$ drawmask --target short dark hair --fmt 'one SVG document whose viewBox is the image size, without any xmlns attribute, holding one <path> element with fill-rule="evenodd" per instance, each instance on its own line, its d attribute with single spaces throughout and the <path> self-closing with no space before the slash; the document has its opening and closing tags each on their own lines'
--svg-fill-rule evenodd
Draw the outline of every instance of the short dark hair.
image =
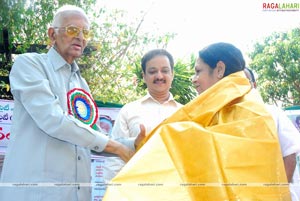
<svg viewBox="0 0 300 201">
<path fill-rule="evenodd" d="M 204 62 L 210 66 L 210 68 L 214 69 L 219 61 L 222 61 L 226 66 L 224 74 L 224 76 L 226 76 L 233 73 L 244 70 L 245 66 L 245 61 L 242 54 L 240 50 L 233 45 L 229 43 L 219 42 L 220 43 L 215 43 L 208 46 L 201 50 L 200 50 L 198 55 Z"/>
<path fill-rule="evenodd" d="M 163 49 L 155 49 L 148 51 L 142 58 L 141 60 L 141 64 L 143 72 L 145 73 L 146 67 L 146 63 L 150 60 L 156 56 L 162 55 L 167 57 L 168 58 L 170 63 L 171 68 L 172 72 L 174 68 L 174 61 L 173 57 L 167 50 Z"/>
</svg>

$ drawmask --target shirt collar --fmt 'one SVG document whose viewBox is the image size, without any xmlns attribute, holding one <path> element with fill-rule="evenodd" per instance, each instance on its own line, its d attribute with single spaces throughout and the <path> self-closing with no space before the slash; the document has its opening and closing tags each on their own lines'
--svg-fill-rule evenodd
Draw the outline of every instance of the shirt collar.
<svg viewBox="0 0 300 201">
<path fill-rule="evenodd" d="M 156 102 L 160 104 L 157 100 L 150 95 L 148 91 L 147 93 L 143 98 L 142 96 L 141 102 L 146 102 L 144 101 L 150 100 Z M 169 97 L 167 101 L 165 101 L 165 103 L 170 102 L 175 102 L 176 104 L 176 102 L 173 97 L 173 96 L 169 91 Z"/>
<path fill-rule="evenodd" d="M 73 69 L 71 70 L 75 72 L 79 70 L 79 68 L 75 61 L 70 65 L 70 64 L 66 62 L 62 56 L 56 51 L 54 47 L 51 47 L 47 54 L 48 54 L 50 60 L 55 70 L 57 70 L 65 66 L 68 66 Z"/>
</svg>

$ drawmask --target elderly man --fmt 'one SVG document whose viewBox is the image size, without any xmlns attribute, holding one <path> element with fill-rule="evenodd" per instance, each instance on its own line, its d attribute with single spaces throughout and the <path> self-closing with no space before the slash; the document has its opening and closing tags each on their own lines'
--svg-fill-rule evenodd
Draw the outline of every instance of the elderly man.
<svg viewBox="0 0 300 201">
<path fill-rule="evenodd" d="M 32 53 L 20 55 L 16 60 L 12 68 L 10 75 L 11 90 L 14 97 L 14 116 L 11 131 L 11 137 L 4 163 L 1 181 L 10 185 L 0 188 L 0 200 L 6 201 L 13 200 L 65 201 L 80 200 L 87 201 L 91 200 L 91 189 L 90 181 L 91 177 L 90 156 L 90 150 L 100 152 L 104 151 L 116 154 L 125 161 L 128 161 L 133 154 L 132 150 L 120 143 L 112 140 L 100 132 L 96 124 L 98 117 L 97 107 L 91 95 L 86 81 L 81 77 L 79 68 L 74 59 L 81 56 L 87 44 L 90 34 L 90 23 L 84 11 L 78 7 L 66 5 L 60 8 L 55 15 L 51 26 L 48 30 L 48 35 L 53 45 L 47 54 Z M 28 184 L 21 187 L 16 184 Z"/>
</svg>

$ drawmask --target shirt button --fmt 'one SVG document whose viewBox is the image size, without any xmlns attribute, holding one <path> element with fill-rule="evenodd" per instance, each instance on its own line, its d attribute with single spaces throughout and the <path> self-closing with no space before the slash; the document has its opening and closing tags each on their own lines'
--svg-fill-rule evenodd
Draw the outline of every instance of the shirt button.
<svg viewBox="0 0 300 201">
<path fill-rule="evenodd" d="M 100 147 L 96 146 L 95 145 L 94 150 L 98 150 L 99 148 Z"/>
<path fill-rule="evenodd" d="M 81 158 L 82 157 L 78 156 L 78 160 L 81 160 Z"/>
</svg>

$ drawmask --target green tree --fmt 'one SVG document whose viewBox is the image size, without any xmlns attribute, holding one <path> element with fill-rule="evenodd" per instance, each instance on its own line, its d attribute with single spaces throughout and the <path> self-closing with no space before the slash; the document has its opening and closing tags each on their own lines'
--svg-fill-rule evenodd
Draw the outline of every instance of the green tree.
<svg viewBox="0 0 300 201">
<path fill-rule="evenodd" d="M 118 10 L 109 11 L 102 9 L 99 16 L 95 16 L 93 27 L 95 34 L 93 40 L 89 43 L 98 51 L 92 51 L 92 55 L 87 55 L 81 59 L 81 63 L 89 67 L 83 69 L 83 75 L 88 81 L 90 87 L 95 98 L 107 102 L 114 102 L 123 104 L 131 101 L 143 95 L 143 92 L 138 89 L 136 83 L 137 75 L 134 70 L 136 65 L 139 65 L 141 57 L 145 52 L 149 46 L 155 47 L 166 48 L 168 43 L 174 36 L 174 34 L 167 33 L 163 35 L 155 35 L 151 33 L 142 33 L 140 30 L 144 19 L 145 13 L 130 24 L 126 19 L 126 12 Z"/>
<path fill-rule="evenodd" d="M 3 41 L 2 31 L 7 29 L 8 33 L 9 43 L 9 47 L 10 52 L 14 52 L 23 53 L 29 51 L 47 52 L 47 49 L 45 48 L 49 43 L 47 34 L 47 30 L 50 25 L 52 21 L 55 10 L 62 5 L 68 3 L 80 6 L 85 6 L 82 8 L 87 8 L 92 6 L 95 2 L 95 0 L 84 0 L 80 1 L 62 0 L 37 0 L 39 1 L 31 0 L 0 0 L 0 27 L 1 35 L 0 39 Z M 11 67 L 11 63 L 6 63 L 5 66 L 1 66 L 1 74 L 7 74 Z M 3 62 L 6 58 L 2 55 L 1 59 Z"/>
<path fill-rule="evenodd" d="M 265 102 L 278 104 L 280 101 L 284 106 L 299 105 L 300 103 L 300 81 L 299 77 L 300 73 L 300 29 L 296 28 L 289 31 L 280 33 L 275 32 L 271 36 L 267 37 L 261 42 L 255 43 L 253 52 L 248 55 L 252 61 L 249 65 L 257 74 L 258 76 L 257 83 L 258 81 L 259 90 Z"/>
<path fill-rule="evenodd" d="M 156 48 L 167 48 L 168 42 L 175 37 L 175 33 L 166 33 L 161 35 L 155 34 L 159 31 L 154 29 L 151 33 L 142 32 L 141 28 L 143 24 L 144 18 L 147 13 L 143 12 L 135 19 L 128 20 L 125 11 L 117 10 L 108 10 L 108 8 L 96 6 L 97 0 L 82 0 L 78 1 L 64 0 L 2 0 L 0 3 L 0 30 L 8 29 L 10 43 L 9 50 L 13 50 L 22 53 L 29 51 L 46 52 L 46 47 L 49 43 L 46 29 L 50 26 L 54 11 L 63 4 L 71 4 L 79 6 L 85 10 L 92 22 L 92 28 L 94 35 L 84 53 L 83 57 L 78 60 L 78 64 L 81 66 L 82 74 L 88 82 L 95 99 L 105 102 L 124 103 L 131 101 L 143 95 L 146 92 L 138 87 L 138 75 L 136 71 L 136 66 L 138 66 L 142 55 L 151 47 Z M 190 72 L 190 66 L 182 63 L 176 64 L 180 70 L 176 75 L 172 91 L 176 99 L 183 103 L 188 102 L 195 94 L 189 86 L 190 84 L 189 76 Z M 11 67 L 11 63 L 7 63 L 1 66 L 0 75 L 8 75 L 9 71 Z M 39 48 L 29 49 L 38 45 Z M 187 87 L 183 90 L 182 85 Z M 2 56 L 2 60 L 7 59 Z"/>
</svg>

